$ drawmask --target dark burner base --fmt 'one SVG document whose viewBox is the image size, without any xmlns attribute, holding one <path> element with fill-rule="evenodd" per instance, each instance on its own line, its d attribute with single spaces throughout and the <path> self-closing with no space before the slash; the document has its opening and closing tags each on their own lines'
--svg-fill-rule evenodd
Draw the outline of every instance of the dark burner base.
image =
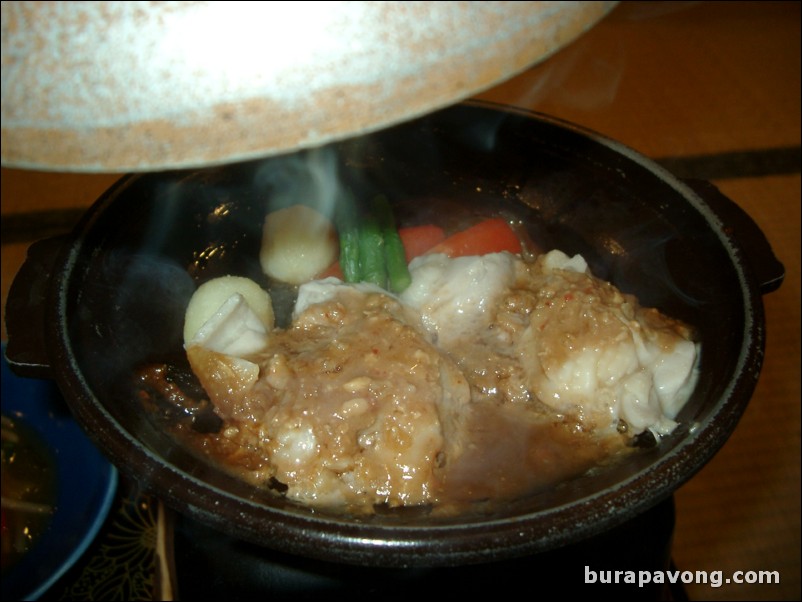
<svg viewBox="0 0 802 602">
<path fill-rule="evenodd" d="M 175 529 L 175 559 L 178 578 L 177 593 L 180 599 L 204 599 L 249 600 L 253 598 L 307 600 L 335 594 L 350 601 L 361 600 L 413 600 L 435 593 L 469 597 L 496 596 L 520 592 L 527 599 L 535 599 L 551 593 L 564 597 L 573 594 L 620 600 L 684 600 L 684 591 L 663 585 L 640 586 L 632 584 L 585 583 L 586 566 L 598 576 L 600 571 L 665 571 L 671 569 L 671 547 L 674 524 L 674 498 L 669 498 L 642 515 L 615 529 L 578 544 L 545 553 L 496 563 L 444 568 L 387 569 L 354 567 L 286 555 L 233 539 L 187 518 L 177 517 Z"/>
</svg>

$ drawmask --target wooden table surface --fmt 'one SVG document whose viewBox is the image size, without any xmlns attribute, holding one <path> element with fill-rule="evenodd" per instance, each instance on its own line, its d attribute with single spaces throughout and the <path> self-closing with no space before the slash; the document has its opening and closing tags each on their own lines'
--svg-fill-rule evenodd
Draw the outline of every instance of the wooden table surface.
<svg viewBox="0 0 802 602">
<path fill-rule="evenodd" d="M 712 461 L 676 493 L 677 519 L 673 556 L 678 570 L 721 571 L 726 578 L 738 571 L 777 571 L 781 582 L 769 584 L 684 585 L 692 600 L 800 600 L 800 577 L 800 2 L 625 2 L 586 35 L 537 66 L 479 96 L 485 99 L 533 109 L 591 128 L 675 169 L 677 176 L 709 179 L 751 215 L 766 235 L 787 273 L 780 289 L 765 296 L 767 346 L 761 378 L 751 403 L 733 435 Z M 2 312 L 9 287 L 30 242 L 67 229 L 120 174 L 78 174 L 48 173 L 2 168 Z"/>
</svg>

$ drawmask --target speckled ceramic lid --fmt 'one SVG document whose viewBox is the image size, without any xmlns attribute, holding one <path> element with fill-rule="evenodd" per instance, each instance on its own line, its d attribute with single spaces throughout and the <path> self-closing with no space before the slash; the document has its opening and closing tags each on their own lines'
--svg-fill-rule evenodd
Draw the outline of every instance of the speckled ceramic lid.
<svg viewBox="0 0 802 602">
<path fill-rule="evenodd" d="M 556 52 L 604 17 L 617 2 L 2 2 L 2 165 L 68 171 L 139 171 L 216 164 L 301 149 L 378 129 L 444 107 L 502 81 Z"/>
</svg>

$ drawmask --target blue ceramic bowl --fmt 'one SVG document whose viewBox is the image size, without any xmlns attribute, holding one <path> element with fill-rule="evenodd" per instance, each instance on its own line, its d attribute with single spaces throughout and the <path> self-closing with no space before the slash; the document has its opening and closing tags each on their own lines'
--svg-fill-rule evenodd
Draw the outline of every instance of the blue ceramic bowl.
<svg viewBox="0 0 802 602">
<path fill-rule="evenodd" d="M 5 342 L 2 346 L 2 413 L 31 427 L 49 445 L 56 458 L 58 491 L 55 511 L 48 529 L 29 552 L 2 577 L 2 600 L 34 600 L 46 592 L 82 555 L 92 542 L 105 521 L 116 493 L 118 476 L 115 468 L 98 450 L 73 419 L 56 385 L 51 381 L 17 377 L 9 368 L 5 358 Z"/>
</svg>

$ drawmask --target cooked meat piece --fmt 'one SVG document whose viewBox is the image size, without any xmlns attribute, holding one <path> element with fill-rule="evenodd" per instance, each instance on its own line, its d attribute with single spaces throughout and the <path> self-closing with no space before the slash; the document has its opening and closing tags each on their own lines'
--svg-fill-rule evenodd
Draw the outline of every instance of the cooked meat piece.
<svg viewBox="0 0 802 602">
<path fill-rule="evenodd" d="M 452 452 L 449 433 L 457 428 L 463 406 L 469 401 L 469 389 L 459 370 L 428 341 L 415 314 L 387 294 L 336 284 L 327 297 L 299 311 L 290 329 L 272 332 L 267 349 L 247 359 L 229 357 L 195 345 L 187 349 L 191 364 L 228 427 L 223 435 L 270 462 L 247 476 L 256 482 L 265 482 L 271 477 L 287 486 L 286 496 L 312 505 L 415 505 L 436 502 L 436 473 Z"/>
</svg>

